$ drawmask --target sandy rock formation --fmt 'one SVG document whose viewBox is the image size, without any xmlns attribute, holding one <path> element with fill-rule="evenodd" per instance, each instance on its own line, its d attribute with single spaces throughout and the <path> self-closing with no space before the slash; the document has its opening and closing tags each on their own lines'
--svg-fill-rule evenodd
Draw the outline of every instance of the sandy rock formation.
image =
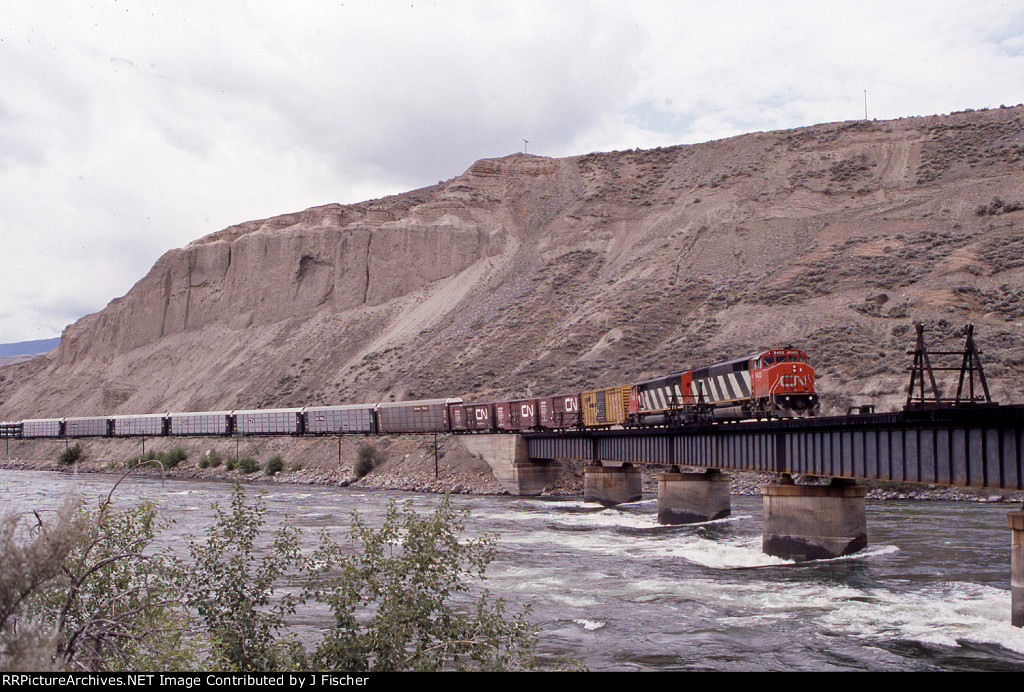
<svg viewBox="0 0 1024 692">
<path fill-rule="evenodd" d="M 630 381 L 770 346 L 792 344 L 806 349 L 817 367 L 826 410 L 869 401 L 888 409 L 901 405 L 915 320 L 929 323 L 934 344 L 958 344 L 956 330 L 974 321 L 997 400 L 1024 401 L 1022 321 L 1024 317 L 1024 106 L 888 121 L 837 123 L 669 148 L 590 154 L 557 160 L 522 154 L 479 161 L 456 179 L 396 196 L 352 205 L 333 204 L 226 228 L 164 255 L 127 295 L 67 328 L 57 352 L 0 370 L 0 418 L 282 406 L 458 395 L 472 399 L 552 393 Z"/>
</svg>

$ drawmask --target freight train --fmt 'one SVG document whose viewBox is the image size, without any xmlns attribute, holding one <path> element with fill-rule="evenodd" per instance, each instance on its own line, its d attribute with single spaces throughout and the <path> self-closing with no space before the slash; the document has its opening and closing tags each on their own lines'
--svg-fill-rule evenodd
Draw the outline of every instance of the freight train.
<svg viewBox="0 0 1024 692">
<path fill-rule="evenodd" d="M 369 404 L 291 408 L 37 419 L 0 423 L 0 438 L 17 439 L 103 437 L 205 436 L 385 434 L 396 433 L 487 433 L 627 427 L 677 426 L 698 423 L 812 416 L 820 410 L 813 369 L 803 351 L 790 347 L 755 352 L 750 355 L 631 384 L 561 395 L 485 403 L 466 403 L 462 398 L 450 398 Z"/>
</svg>

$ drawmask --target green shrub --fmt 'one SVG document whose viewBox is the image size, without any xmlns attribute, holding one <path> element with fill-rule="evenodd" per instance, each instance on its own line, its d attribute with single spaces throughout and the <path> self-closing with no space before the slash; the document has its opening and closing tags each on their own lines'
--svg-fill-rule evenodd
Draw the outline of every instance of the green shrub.
<svg viewBox="0 0 1024 692">
<path fill-rule="evenodd" d="M 57 512 L 36 514 L 37 525 L 26 529 L 21 516 L 4 514 L 0 519 L 0 562 L 5 568 L 0 584 L 0 671 L 61 671 L 192 670 L 200 663 L 190 642 L 190 615 L 181 596 L 176 564 L 167 553 L 154 551 L 151 541 L 167 524 L 157 519 L 155 506 L 146 503 L 120 512 L 113 509 L 108 498 L 93 510 L 70 500 Z"/>
<path fill-rule="evenodd" d="M 289 471 L 294 472 L 299 471 L 303 469 L 303 463 L 300 461 L 294 461 L 289 467 Z"/>
<path fill-rule="evenodd" d="M 161 457 L 161 453 L 151 450 L 142 455 L 131 458 L 126 461 L 126 466 L 130 469 L 134 468 L 142 463 L 157 460 L 162 462 Z"/>
<path fill-rule="evenodd" d="M 93 510 L 69 501 L 54 517 L 36 515 L 38 526 L 26 529 L 22 515 L 0 514 L 0 564 L 5 565 L 0 596 L 0 670 L 74 671 L 189 670 L 273 671 L 296 670 L 515 670 L 536 667 L 537 628 L 527 619 L 529 607 L 517 613 L 475 588 L 496 553 L 494 535 L 464 538 L 464 510 L 456 510 L 446 496 L 427 517 L 390 504 L 382 527 L 370 528 L 354 512 L 347 539 L 340 543 L 324 531 L 318 547 L 308 556 L 300 549 L 302 532 L 286 520 L 269 542 L 261 536 L 268 512 L 262 499 L 250 502 L 237 482 L 227 511 L 214 504 L 214 518 L 202 538 L 186 537 L 186 550 L 178 557 L 154 549 L 160 531 L 168 528 L 150 503 L 115 512 L 109 498 Z M 315 639 L 301 642 L 289 633 L 289 619 L 322 618 L 325 608 L 331 615 Z"/>
<path fill-rule="evenodd" d="M 331 606 L 333 624 L 305 663 L 312 669 L 378 671 L 518 670 L 536 667 L 537 628 L 528 620 L 529 606 L 517 614 L 510 613 L 504 600 L 492 601 L 485 590 L 478 598 L 472 596 L 471 583 L 484 578 L 486 569 L 496 555 L 496 536 L 489 534 L 466 540 L 463 536 L 467 510 L 456 509 L 446 495 L 429 515 L 421 516 L 411 509 L 400 509 L 393 501 L 389 504 L 383 526 L 377 530 L 369 526 L 353 511 L 348 540 L 343 547 L 328 536 L 311 558 L 309 572 L 320 573 L 307 582 L 307 596 Z"/>
<path fill-rule="evenodd" d="M 83 457 L 83 451 L 81 445 L 76 443 L 76 445 L 67 448 L 59 453 L 57 460 L 58 464 L 62 466 L 66 466 L 81 460 Z"/>
<path fill-rule="evenodd" d="M 265 465 L 264 470 L 265 475 L 272 476 L 282 471 L 284 467 L 282 455 L 278 454 L 273 454 L 268 460 Z"/>
<path fill-rule="evenodd" d="M 210 449 L 200 459 L 199 464 L 201 468 L 218 468 L 222 463 L 222 457 L 216 450 Z"/>
<path fill-rule="evenodd" d="M 238 468 L 238 462 L 237 458 L 229 456 L 225 462 L 225 470 L 230 472 Z"/>
<path fill-rule="evenodd" d="M 165 453 L 158 453 L 158 459 L 165 470 L 176 467 L 180 462 L 185 460 L 188 456 L 186 451 L 183 447 L 178 446 Z"/>
<path fill-rule="evenodd" d="M 260 470 L 260 465 L 256 460 L 248 456 L 242 458 L 238 463 L 238 467 L 241 472 L 245 474 L 250 474 Z"/>
<path fill-rule="evenodd" d="M 302 555 L 300 530 L 286 522 L 276 533 L 270 550 L 257 548 L 268 510 L 262 500 L 249 503 L 241 486 L 236 484 L 229 512 L 215 506 L 216 523 L 208 527 L 204 540 L 189 537 L 190 561 L 182 573 L 189 575 L 189 602 L 208 632 L 212 666 L 235 671 L 298 669 L 376 671 L 518 670 L 536 667 L 537 628 L 528 620 L 529 607 L 513 614 L 504 601 L 491 599 L 486 591 L 473 597 L 474 587 L 496 555 L 494 535 L 464 538 L 466 510 L 457 510 L 446 496 L 427 517 L 390 504 L 382 527 L 372 529 L 354 512 L 347 539 L 341 544 L 325 532 L 312 556 Z M 303 605 L 316 602 L 316 608 L 329 607 L 332 616 L 319 640 L 303 644 L 288 635 L 288 622 Z M 291 587 L 301 583 L 301 593 Z"/>
</svg>

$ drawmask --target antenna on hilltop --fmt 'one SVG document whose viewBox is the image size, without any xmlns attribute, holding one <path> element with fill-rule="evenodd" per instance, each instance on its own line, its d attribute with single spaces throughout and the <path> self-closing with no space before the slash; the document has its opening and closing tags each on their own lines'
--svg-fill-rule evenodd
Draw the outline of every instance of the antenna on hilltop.
<svg viewBox="0 0 1024 692">
<path fill-rule="evenodd" d="M 524 146 L 524 153 L 528 153 L 528 140 L 524 139 L 523 138 Z"/>
<path fill-rule="evenodd" d="M 867 94 L 866 88 L 864 91 L 864 109 L 865 115 L 864 120 L 868 120 Z"/>
</svg>

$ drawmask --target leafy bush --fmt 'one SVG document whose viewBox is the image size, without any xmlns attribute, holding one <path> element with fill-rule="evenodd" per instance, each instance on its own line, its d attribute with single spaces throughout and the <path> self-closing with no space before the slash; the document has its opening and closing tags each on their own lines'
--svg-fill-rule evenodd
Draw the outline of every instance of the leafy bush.
<svg viewBox="0 0 1024 692">
<path fill-rule="evenodd" d="M 180 446 L 178 446 L 165 453 L 158 453 L 158 459 L 165 470 L 173 468 L 186 459 L 188 455 L 185 449 Z"/>
<path fill-rule="evenodd" d="M 0 518 L 0 562 L 5 565 L 4 579 L 0 579 L 0 670 L 169 670 L 194 668 L 193 647 L 186 639 L 188 613 L 178 598 L 177 570 L 168 555 L 148 550 L 161 526 L 154 507 L 147 503 L 121 512 L 113 510 L 109 498 L 93 510 L 70 501 L 53 515 L 36 515 L 38 524 L 26 532 L 15 515 Z"/>
<path fill-rule="evenodd" d="M 482 580 L 496 552 L 494 534 L 461 541 L 467 510 L 456 510 L 446 495 L 426 518 L 409 509 L 399 510 L 394 502 L 389 503 L 383 527 L 376 530 L 364 524 L 358 514 L 353 512 L 349 540 L 344 548 L 326 537 L 310 561 L 313 578 L 307 582 L 307 594 L 330 607 L 334 622 L 306 663 L 313 668 L 369 671 L 508 670 L 534 668 L 537 631 L 528 618 L 529 607 L 509 618 L 505 601 L 490 602 L 486 590 L 465 611 L 455 607 L 453 599 L 464 600 L 473 581 Z"/>
<path fill-rule="evenodd" d="M 76 445 L 67 448 L 59 453 L 57 460 L 58 464 L 62 466 L 70 465 L 82 459 L 83 457 L 83 451 L 81 445 L 76 443 Z"/>
<path fill-rule="evenodd" d="M 158 456 L 157 452 L 151 450 L 143 455 L 131 458 L 126 461 L 126 466 L 131 470 L 142 463 L 157 460 Z"/>
<path fill-rule="evenodd" d="M 188 606 L 195 609 L 209 636 L 214 667 L 243 671 L 273 670 L 290 666 L 300 656 L 297 647 L 287 638 L 279 638 L 279 633 L 285 629 L 285 616 L 294 614 L 298 598 L 290 592 L 279 596 L 277 589 L 283 580 L 290 580 L 298 574 L 303 562 L 298 543 L 299 531 L 287 523 L 279 530 L 269 552 L 258 558 L 254 553 L 256 543 L 266 519 L 266 507 L 260 498 L 250 504 L 241 485 L 235 483 L 229 513 L 214 505 L 215 523 L 207 529 L 205 543 L 189 537 L 190 575 Z"/>
<path fill-rule="evenodd" d="M 210 449 L 200 459 L 200 468 L 216 468 L 220 466 L 222 462 L 221 455 L 216 450 Z"/>
<path fill-rule="evenodd" d="M 237 465 L 239 470 L 244 474 L 249 474 L 254 473 L 260 470 L 260 465 L 254 458 L 247 456 L 239 460 Z"/>
<path fill-rule="evenodd" d="M 264 467 L 264 473 L 268 476 L 272 476 L 284 470 L 283 457 L 279 454 L 274 454 L 269 458 Z"/>
<path fill-rule="evenodd" d="M 486 591 L 471 595 L 495 555 L 494 535 L 463 540 L 465 510 L 456 510 L 446 496 L 426 518 L 390 503 L 382 528 L 372 529 L 354 512 L 348 538 L 342 546 L 325 532 L 313 554 L 302 555 L 300 530 L 285 521 L 268 548 L 260 538 L 268 510 L 261 499 L 250 502 L 240 484 L 235 483 L 229 511 L 214 505 L 215 520 L 200 539 L 189 537 L 184 555 L 178 558 L 150 549 L 163 525 L 149 503 L 117 512 L 108 498 L 93 511 L 71 502 L 27 531 L 18 516 L 0 516 L 0 564 L 6 565 L 0 579 L 0 670 L 233 670 L 336 669 L 370 671 L 407 670 L 512 670 L 534 667 L 537 629 L 528 619 L 529 607 L 513 615 L 502 600 L 491 602 Z M 309 649 L 287 634 L 287 619 L 308 602 L 319 618 L 325 607 L 332 615 L 327 633 Z"/>
<path fill-rule="evenodd" d="M 146 462 L 155 461 L 159 463 L 164 470 L 168 470 L 177 466 L 179 463 L 187 458 L 187 452 L 183 447 L 179 446 L 166 452 L 151 450 L 147 452 L 143 455 L 131 458 L 126 461 L 127 468 L 132 469 Z"/>
</svg>

